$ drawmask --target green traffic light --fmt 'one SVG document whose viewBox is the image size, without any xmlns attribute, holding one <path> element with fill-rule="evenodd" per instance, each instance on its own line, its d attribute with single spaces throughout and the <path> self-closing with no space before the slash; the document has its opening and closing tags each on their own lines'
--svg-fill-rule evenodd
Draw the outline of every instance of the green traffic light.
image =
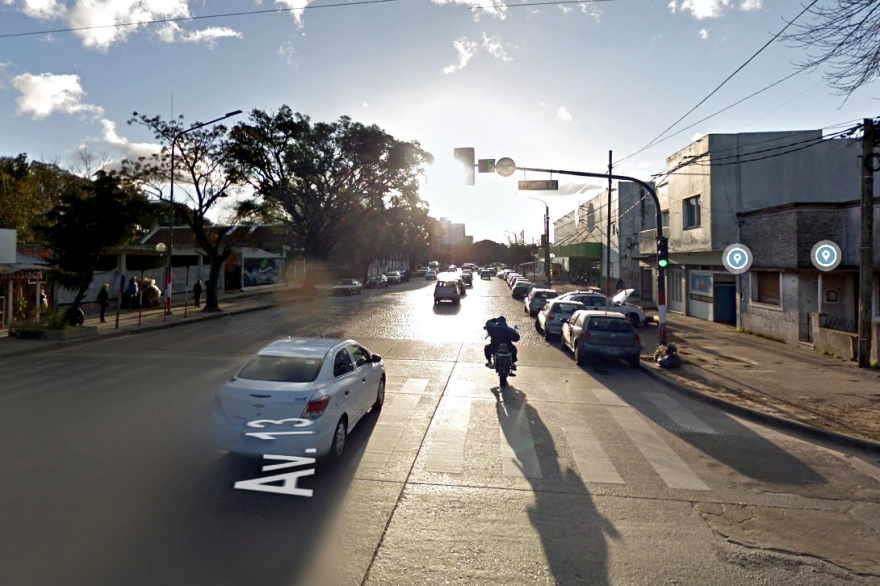
<svg viewBox="0 0 880 586">
<path fill-rule="evenodd" d="M 668 266 L 669 262 L 668 260 L 663 259 L 658 261 L 658 263 L 661 268 L 665 268 Z"/>
</svg>

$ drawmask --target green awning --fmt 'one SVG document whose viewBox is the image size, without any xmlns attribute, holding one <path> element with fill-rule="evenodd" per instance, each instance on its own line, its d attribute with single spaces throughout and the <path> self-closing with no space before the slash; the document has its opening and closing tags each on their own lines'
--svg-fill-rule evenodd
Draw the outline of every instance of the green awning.
<svg viewBox="0 0 880 586">
<path fill-rule="evenodd" d="M 583 242 L 559 246 L 551 246 L 550 251 L 557 257 L 565 258 L 576 257 L 602 257 L 603 245 L 596 242 Z"/>
</svg>

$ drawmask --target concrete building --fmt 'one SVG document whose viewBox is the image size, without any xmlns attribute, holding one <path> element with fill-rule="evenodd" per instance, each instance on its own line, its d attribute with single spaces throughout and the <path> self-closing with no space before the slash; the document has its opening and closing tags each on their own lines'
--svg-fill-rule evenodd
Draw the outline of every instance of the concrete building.
<svg viewBox="0 0 880 586">
<path fill-rule="evenodd" d="M 551 252 L 555 255 L 554 263 L 560 263 L 571 278 L 584 274 L 592 285 L 603 286 L 607 274 L 610 278 L 612 287 L 622 277 L 627 288 L 635 289 L 634 297 L 641 297 L 643 301 L 652 300 L 651 273 L 641 268 L 639 249 L 639 236 L 642 231 L 656 226 L 656 213 L 651 195 L 636 183 L 620 182 L 611 192 L 611 237 L 610 274 L 607 268 L 606 254 L 608 231 L 608 190 L 598 193 L 555 222 Z"/>
<path fill-rule="evenodd" d="M 860 178 L 858 162 L 862 146 L 848 139 L 822 139 L 822 130 L 791 132 L 753 133 L 705 136 L 667 159 L 667 177 L 657 185 L 669 241 L 670 269 L 667 274 L 667 298 L 669 310 L 712 321 L 728 323 L 781 341 L 811 345 L 826 334 L 817 330 L 835 328 L 849 335 L 856 324 Z M 809 257 L 813 246 L 821 240 L 832 240 L 842 248 L 844 261 L 832 274 L 816 271 Z M 723 268 L 722 252 L 734 242 L 747 245 L 755 257 L 750 271 L 738 277 Z M 642 255 L 656 254 L 656 230 L 642 231 L 639 250 Z"/>
</svg>

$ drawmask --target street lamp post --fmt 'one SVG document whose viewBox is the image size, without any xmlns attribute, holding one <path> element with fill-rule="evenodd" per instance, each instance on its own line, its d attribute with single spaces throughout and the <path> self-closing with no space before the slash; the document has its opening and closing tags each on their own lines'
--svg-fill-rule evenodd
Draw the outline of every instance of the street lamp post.
<svg viewBox="0 0 880 586">
<path fill-rule="evenodd" d="M 549 208 L 543 200 L 529 196 L 524 196 L 526 197 L 540 202 L 545 205 L 544 228 L 544 268 L 546 284 L 548 288 L 552 286 L 551 276 L 550 257 L 549 223 Z"/>
<path fill-rule="evenodd" d="M 175 135 L 171 142 L 170 207 L 169 235 L 167 249 L 168 253 L 167 257 L 166 276 L 166 315 L 172 314 L 172 267 L 173 245 L 174 213 L 174 185 L 175 163 L 175 145 L 177 140 L 185 134 L 242 113 L 241 109 L 227 113 L 222 117 L 200 124 L 179 132 Z"/>
</svg>

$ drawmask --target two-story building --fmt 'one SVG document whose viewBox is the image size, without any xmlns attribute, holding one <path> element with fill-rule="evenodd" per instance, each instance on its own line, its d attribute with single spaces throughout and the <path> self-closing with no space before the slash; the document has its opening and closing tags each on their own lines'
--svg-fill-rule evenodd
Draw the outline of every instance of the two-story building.
<svg viewBox="0 0 880 586">
<path fill-rule="evenodd" d="M 811 344 L 819 334 L 816 328 L 830 326 L 851 331 L 857 322 L 860 172 L 858 161 L 861 154 L 861 144 L 844 138 L 823 140 L 822 130 L 707 135 L 668 158 L 666 175 L 657 185 L 669 248 L 670 268 L 667 273 L 667 300 L 669 310 L 712 321 L 727 323 L 785 342 Z M 810 256 L 814 244 L 831 239 L 842 248 L 844 260 L 832 273 L 823 273 L 813 266 Z M 722 252 L 734 242 L 748 246 L 754 257 L 749 272 L 736 276 L 723 267 Z M 656 254 L 656 231 L 650 230 L 641 233 L 640 252 L 647 255 Z"/>
</svg>

